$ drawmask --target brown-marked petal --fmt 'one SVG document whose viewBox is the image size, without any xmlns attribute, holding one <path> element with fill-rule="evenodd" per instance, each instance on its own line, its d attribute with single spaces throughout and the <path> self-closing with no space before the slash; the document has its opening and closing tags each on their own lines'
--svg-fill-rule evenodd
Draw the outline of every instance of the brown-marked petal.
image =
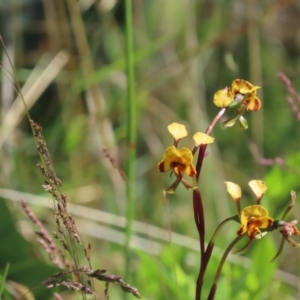
<svg viewBox="0 0 300 300">
<path fill-rule="evenodd" d="M 259 110 L 261 106 L 261 102 L 259 98 L 255 96 L 251 97 L 247 97 L 246 101 L 245 99 L 245 104 L 248 111 L 257 111 Z"/>
<path fill-rule="evenodd" d="M 237 79 L 232 82 L 232 91 L 233 95 L 237 94 L 238 93 L 245 94 L 254 92 L 255 93 L 257 92 L 255 91 L 261 87 L 257 86 L 254 86 L 249 82 L 245 80 L 241 79 Z"/>
<path fill-rule="evenodd" d="M 185 170 L 185 171 L 187 174 L 188 175 L 192 177 L 196 175 L 197 173 L 195 167 L 191 164 L 192 165 L 188 165 Z"/>
<path fill-rule="evenodd" d="M 269 217 L 268 212 L 265 208 L 260 205 L 254 205 L 246 207 L 242 211 L 240 217 L 241 226 L 237 233 L 239 235 L 240 235 L 244 234 L 247 230 L 247 234 L 250 239 L 255 239 L 259 233 L 262 238 L 262 235 L 260 228 L 267 228 L 271 226 L 272 226 L 274 220 L 273 219 Z"/>
</svg>

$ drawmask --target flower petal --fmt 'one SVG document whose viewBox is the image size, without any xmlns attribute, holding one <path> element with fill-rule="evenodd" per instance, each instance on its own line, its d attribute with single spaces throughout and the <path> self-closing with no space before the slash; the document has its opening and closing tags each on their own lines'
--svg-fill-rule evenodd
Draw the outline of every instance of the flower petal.
<svg viewBox="0 0 300 300">
<path fill-rule="evenodd" d="M 268 212 L 263 206 L 259 205 L 254 205 L 246 207 L 242 210 L 241 218 L 244 217 L 248 219 L 249 218 L 253 217 L 260 218 L 268 216 Z"/>
<path fill-rule="evenodd" d="M 236 95 L 237 93 L 244 94 L 250 93 L 254 92 L 254 96 L 256 94 L 256 90 L 260 88 L 259 86 L 254 86 L 249 82 L 245 80 L 241 79 L 237 79 L 232 82 L 232 91 L 233 95 Z"/>
<path fill-rule="evenodd" d="M 193 155 L 191 151 L 189 151 L 191 150 L 185 147 L 180 148 L 182 149 L 177 149 L 178 152 L 180 157 L 184 160 L 184 163 L 188 165 L 192 164 L 193 159 Z"/>
<path fill-rule="evenodd" d="M 235 201 L 239 201 L 241 197 L 241 190 L 240 186 L 232 182 L 225 181 L 224 184 L 225 182 L 226 189 L 227 191 Z"/>
<path fill-rule="evenodd" d="M 165 172 L 171 169 L 170 167 L 168 168 L 169 167 L 165 164 L 165 160 L 161 160 L 158 164 L 158 168 L 160 172 Z"/>
<path fill-rule="evenodd" d="M 214 138 L 213 138 L 210 136 L 206 134 L 201 132 L 198 132 L 193 135 L 193 138 L 196 144 L 196 146 L 198 146 L 202 144 L 209 144 L 214 142 Z"/>
<path fill-rule="evenodd" d="M 161 160 L 158 164 L 158 168 L 160 172 L 165 172 L 170 170 L 173 169 L 172 163 L 173 163 L 176 159 L 178 163 L 178 157 L 180 157 L 180 154 L 178 150 L 175 146 L 171 146 L 166 149 L 163 155 L 163 160 Z"/>
<path fill-rule="evenodd" d="M 185 170 L 185 171 L 187 174 L 188 175 L 191 177 L 195 176 L 197 173 L 195 167 L 191 164 L 187 166 Z"/>
<path fill-rule="evenodd" d="M 257 223 L 257 227 L 260 228 L 266 228 L 270 227 L 273 223 L 274 220 L 271 218 L 267 216 L 263 217 L 262 217 L 258 219 Z"/>
<path fill-rule="evenodd" d="M 241 235 L 240 236 L 244 234 L 246 231 L 247 233 L 247 222 L 243 224 L 242 223 L 240 228 L 237 232 L 237 235 Z"/>
<path fill-rule="evenodd" d="M 187 132 L 185 126 L 181 124 L 173 122 L 175 123 L 171 123 L 173 124 L 168 125 L 168 130 L 174 138 L 176 140 L 178 140 L 186 136 L 187 136 Z"/>
<path fill-rule="evenodd" d="M 216 106 L 221 108 L 225 108 L 229 106 L 234 100 L 232 93 L 229 88 L 225 88 L 225 89 L 220 90 L 215 93 L 214 96 L 213 101 Z"/>
<path fill-rule="evenodd" d="M 266 184 L 263 181 L 259 180 L 251 180 L 248 184 L 252 190 L 255 195 L 257 199 L 261 199 L 265 192 L 266 192 L 267 188 Z"/>
<path fill-rule="evenodd" d="M 261 102 L 259 98 L 255 96 L 250 97 L 249 99 L 249 97 L 245 100 L 245 104 L 248 111 L 250 110 L 251 111 L 257 111 L 259 110 L 261 106 Z"/>
<path fill-rule="evenodd" d="M 185 167 L 185 171 L 190 177 L 195 176 L 197 172 L 196 171 L 194 167 L 192 161 L 193 163 L 193 155 L 191 151 L 188 148 L 184 147 L 180 149 L 177 150 L 180 152 L 180 156 L 182 157 Z"/>
</svg>

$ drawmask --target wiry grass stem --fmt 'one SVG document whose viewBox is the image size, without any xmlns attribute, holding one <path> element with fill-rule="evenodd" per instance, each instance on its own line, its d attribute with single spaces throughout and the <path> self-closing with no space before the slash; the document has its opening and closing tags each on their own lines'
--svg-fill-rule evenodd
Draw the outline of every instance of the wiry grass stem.
<svg viewBox="0 0 300 300">
<path fill-rule="evenodd" d="M 10 265 L 11 264 L 7 263 L 3 272 L 3 274 L 0 273 L 0 299 L 2 299 L 2 295 L 5 288 L 5 284 L 9 269 Z"/>
<path fill-rule="evenodd" d="M 133 36 L 132 19 L 132 4 L 131 0 L 126 0 L 125 3 L 126 35 L 126 50 L 127 72 L 127 100 L 128 114 L 127 112 L 128 122 L 127 134 L 128 144 L 128 157 L 127 176 L 128 180 L 127 185 L 127 214 L 126 212 L 127 220 L 126 228 L 125 249 L 125 277 L 128 281 L 131 274 L 130 270 L 131 264 L 131 258 L 130 243 L 132 235 L 132 225 L 134 214 L 134 199 L 135 177 L 136 142 L 136 112 L 135 89 L 134 66 Z"/>
</svg>

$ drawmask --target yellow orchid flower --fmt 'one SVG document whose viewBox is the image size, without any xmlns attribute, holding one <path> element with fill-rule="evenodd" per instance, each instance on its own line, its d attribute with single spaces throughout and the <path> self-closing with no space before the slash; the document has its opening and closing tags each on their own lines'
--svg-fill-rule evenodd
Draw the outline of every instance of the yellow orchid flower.
<svg viewBox="0 0 300 300">
<path fill-rule="evenodd" d="M 188 148 L 184 147 L 178 150 L 175 146 L 171 146 L 166 149 L 163 156 L 163 160 L 161 160 L 158 164 L 158 168 L 160 172 L 165 172 L 171 170 L 172 170 L 181 177 L 182 177 L 184 172 L 188 175 L 192 177 L 196 175 L 196 171 L 194 166 L 193 165 L 193 154 Z"/>
<path fill-rule="evenodd" d="M 265 208 L 260 205 L 253 205 L 247 207 L 242 210 L 240 217 L 241 226 L 239 230 L 237 232 L 238 235 L 243 235 L 246 231 L 248 236 L 251 239 L 255 239 L 257 234 L 262 235 L 261 231 L 259 230 L 262 228 L 266 228 L 271 227 L 274 221 L 273 219 L 269 217 L 268 212 Z"/>
<path fill-rule="evenodd" d="M 247 110 L 253 111 L 257 111 L 261 108 L 261 103 L 260 99 L 256 96 L 256 90 L 260 88 L 261 87 L 255 86 L 254 86 L 249 82 L 242 79 L 237 79 L 232 82 L 231 90 L 234 98 L 239 94 L 246 95 L 247 95 L 245 100 L 242 101 L 245 105 Z"/>
<path fill-rule="evenodd" d="M 214 95 L 213 103 L 217 106 L 223 108 L 231 107 L 235 107 L 239 106 L 239 103 L 244 106 L 246 110 L 253 111 L 257 111 L 261 108 L 261 103 L 260 99 L 256 95 L 256 90 L 260 88 L 260 87 L 252 85 L 251 83 L 245 80 L 241 79 L 236 79 L 232 82 L 231 89 L 227 88 L 217 91 Z"/>
<path fill-rule="evenodd" d="M 241 210 L 240 204 L 241 196 L 241 190 L 240 186 L 232 182 L 225 182 L 226 187 L 227 191 L 235 201 L 236 204 L 241 225 L 240 229 L 237 232 L 238 235 L 242 235 L 247 232 L 247 234 L 250 239 L 254 239 L 261 238 L 264 234 L 259 230 L 262 228 L 268 228 L 273 225 L 274 220 L 268 215 L 268 211 L 262 206 L 258 204 L 256 205 L 249 206 Z M 250 180 L 249 185 L 255 194 L 257 198 L 257 203 L 259 203 L 263 195 L 267 188 L 263 181 L 257 180 Z"/>
</svg>

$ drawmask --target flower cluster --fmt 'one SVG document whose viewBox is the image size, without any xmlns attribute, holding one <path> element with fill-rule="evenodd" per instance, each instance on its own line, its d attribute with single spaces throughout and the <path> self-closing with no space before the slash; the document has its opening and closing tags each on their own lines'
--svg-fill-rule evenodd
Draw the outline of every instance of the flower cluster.
<svg viewBox="0 0 300 300">
<path fill-rule="evenodd" d="M 250 239 L 254 239 L 258 236 L 262 236 L 260 229 L 264 228 L 268 228 L 272 225 L 274 220 L 268 216 L 268 211 L 264 207 L 260 205 L 260 201 L 265 192 L 267 188 L 263 181 L 253 180 L 248 183 L 257 198 L 257 204 L 251 206 L 245 207 L 242 211 L 240 207 L 241 194 L 241 190 L 240 186 L 234 183 L 230 182 L 225 182 L 226 188 L 228 192 L 235 201 L 236 204 L 241 225 L 240 229 L 237 232 L 238 235 L 242 235 L 247 232 L 247 234 Z"/>
<path fill-rule="evenodd" d="M 257 111 L 261 108 L 261 103 L 260 99 L 256 96 L 256 92 L 259 87 L 253 85 L 249 82 L 242 79 L 237 79 L 232 82 L 231 89 L 227 87 L 223 89 L 216 92 L 213 100 L 215 105 L 222 108 L 235 109 L 235 113 L 233 117 L 223 123 L 224 127 L 229 127 L 233 126 L 236 122 L 238 120 L 240 124 L 241 128 L 247 129 L 248 125 L 247 120 L 243 117 L 244 111 Z"/>
<path fill-rule="evenodd" d="M 237 230 L 237 235 L 243 235 L 246 233 L 250 240 L 258 239 L 263 237 L 266 233 L 277 229 L 281 233 L 282 237 L 286 240 L 294 247 L 299 247 L 300 245 L 294 242 L 291 238 L 292 235 L 299 235 L 299 231 L 296 226 L 297 222 L 296 220 L 289 222 L 281 220 L 275 220 L 270 217 L 267 209 L 260 205 L 260 202 L 263 196 L 267 189 L 267 187 L 263 181 L 257 180 L 250 180 L 249 185 L 256 197 L 256 204 L 251 206 L 245 207 L 242 211 L 240 206 L 241 194 L 241 190 L 240 186 L 234 183 L 230 182 L 225 182 L 226 188 L 228 192 L 234 200 L 237 206 L 239 221 L 241 225 L 238 231 Z M 284 214 L 282 219 L 284 219 L 289 210 L 292 208 L 295 202 L 296 196 L 295 192 L 292 192 L 292 199 L 291 203 Z M 280 253 L 279 253 L 275 256 L 277 257 Z M 280 252 L 281 252 L 282 248 L 281 247 Z"/>
<path fill-rule="evenodd" d="M 179 141 L 187 135 L 186 129 L 184 125 L 176 123 L 171 123 L 173 124 L 168 125 L 168 130 L 174 139 L 174 145 L 167 148 L 163 154 L 163 158 L 158 164 L 158 168 L 160 172 L 164 172 L 169 171 L 176 176 L 176 180 L 166 191 L 173 194 L 175 190 L 181 181 L 187 189 L 193 189 L 197 187 L 186 182 L 183 178 L 184 173 L 193 178 L 197 173 L 195 168 L 193 164 L 193 154 L 201 145 L 206 144 L 213 143 L 214 139 L 210 136 L 204 133 L 200 132 L 195 133 L 193 137 L 195 143 L 195 147 L 193 151 L 185 147 L 177 148 Z"/>
<path fill-rule="evenodd" d="M 167 127 L 174 139 L 174 144 L 166 149 L 163 155 L 163 159 L 158 163 L 158 170 L 161 172 L 171 171 L 171 175 L 175 175 L 176 179 L 173 183 L 166 191 L 173 194 L 178 186 L 181 182 L 187 189 L 193 189 L 192 199 L 195 223 L 199 234 L 200 254 L 201 256 L 199 274 L 196 284 L 196 295 L 195 299 L 200 300 L 206 270 L 212 254 L 217 236 L 221 231 L 224 225 L 231 221 L 235 221 L 240 224 L 235 238 L 228 246 L 224 252 L 216 272 L 212 286 L 207 299 L 213 300 L 215 296 L 218 281 L 225 261 L 228 255 L 234 248 L 241 239 L 247 238 L 247 242 L 245 246 L 234 253 L 240 253 L 245 252 L 254 241 L 263 238 L 268 232 L 277 231 L 281 236 L 281 242 L 278 250 L 273 260 L 277 258 L 281 253 L 284 245 L 286 241 L 294 247 L 300 247 L 300 243 L 295 242 L 291 237 L 300 235 L 298 228 L 296 227 L 297 221 L 285 221 L 286 215 L 294 205 L 296 198 L 296 193 L 292 191 L 290 204 L 286 209 L 281 219 L 277 220 L 270 216 L 268 211 L 261 203 L 262 198 L 267 190 L 266 184 L 260 180 L 250 180 L 249 185 L 256 198 L 256 204 L 241 208 L 241 200 L 242 192 L 240 186 L 232 182 L 226 181 L 225 183 L 227 191 L 235 201 L 238 213 L 237 215 L 225 219 L 218 225 L 208 244 L 205 243 L 205 211 L 201 191 L 198 187 L 200 173 L 205 154 L 207 144 L 213 143 L 214 139 L 210 135 L 214 127 L 217 123 L 228 110 L 232 110 L 234 113 L 232 117 L 222 123 L 226 127 L 232 127 L 237 121 L 242 129 L 248 129 L 248 122 L 243 116 L 245 112 L 250 111 L 255 112 L 259 110 L 261 106 L 261 102 L 256 94 L 259 87 L 251 84 L 251 83 L 242 79 L 237 79 L 232 82 L 231 86 L 218 91 L 214 95 L 213 101 L 216 106 L 221 108 L 208 127 L 205 133 L 197 132 L 193 137 L 195 145 L 192 151 L 185 147 L 178 148 L 178 144 L 181 139 L 187 136 L 187 132 L 185 126 L 174 122 Z M 190 184 L 183 179 L 184 173 L 193 179 L 193 184 Z M 193 156 L 199 149 L 196 169 L 193 163 Z"/>
</svg>

